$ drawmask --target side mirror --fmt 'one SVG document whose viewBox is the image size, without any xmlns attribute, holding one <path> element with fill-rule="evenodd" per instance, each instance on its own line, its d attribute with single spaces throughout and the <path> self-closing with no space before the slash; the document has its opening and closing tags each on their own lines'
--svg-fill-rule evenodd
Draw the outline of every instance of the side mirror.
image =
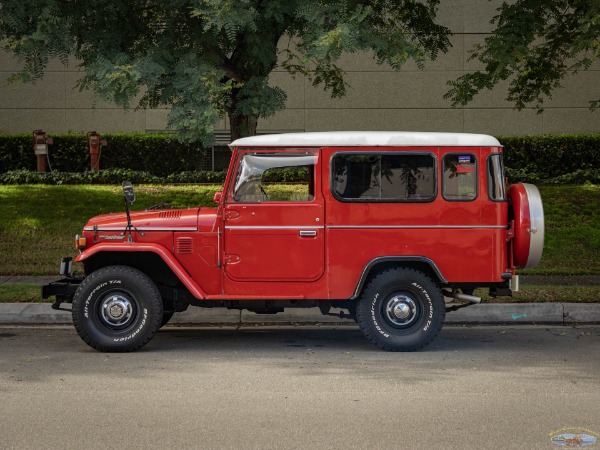
<svg viewBox="0 0 600 450">
<path fill-rule="evenodd" d="M 122 183 L 122 187 L 125 199 L 125 200 L 129 205 L 133 205 L 136 199 L 132 183 L 128 181 L 126 181 Z"/>
<path fill-rule="evenodd" d="M 216 192 L 215 193 L 213 199 L 214 202 L 218 204 L 220 204 L 222 199 L 222 192 L 220 191 Z"/>
</svg>

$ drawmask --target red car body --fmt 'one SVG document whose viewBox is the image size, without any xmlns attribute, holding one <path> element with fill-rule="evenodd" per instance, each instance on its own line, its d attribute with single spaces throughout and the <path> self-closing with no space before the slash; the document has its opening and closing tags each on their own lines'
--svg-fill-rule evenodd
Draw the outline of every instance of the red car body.
<svg viewBox="0 0 600 450">
<path fill-rule="evenodd" d="M 131 212 L 129 225 L 124 214 L 101 215 L 90 220 L 79 237 L 85 237 L 76 261 L 83 262 L 87 275 L 113 264 L 132 266 L 147 275 L 160 289 L 163 300 L 176 296 L 175 302 L 166 300 L 164 310 L 182 310 L 180 303 L 207 306 L 254 309 L 259 312 L 275 312 L 289 306 L 318 306 L 319 302 L 355 310 L 351 303 L 359 300 L 374 276 L 387 271 L 416 271 L 433 281 L 437 289 L 460 300 L 477 301 L 471 294 L 476 287 L 490 288 L 492 293 L 509 294 L 516 267 L 532 267 L 538 263 L 543 245 L 543 209 L 535 186 L 518 184 L 505 191 L 501 145 L 491 136 L 442 133 L 308 133 L 245 138 L 232 143 L 232 158 L 222 193 L 216 194 L 216 207 Z M 297 198 L 273 199 L 263 178 L 269 172 L 291 168 L 304 170 L 303 190 Z M 391 327 L 402 327 L 402 309 L 418 310 L 418 302 L 396 298 L 387 311 Z"/>
</svg>

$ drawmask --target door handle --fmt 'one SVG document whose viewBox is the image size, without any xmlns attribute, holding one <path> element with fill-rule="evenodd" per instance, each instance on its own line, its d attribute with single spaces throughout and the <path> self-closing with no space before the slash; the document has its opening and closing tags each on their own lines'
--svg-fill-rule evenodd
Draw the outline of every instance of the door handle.
<svg viewBox="0 0 600 450">
<path fill-rule="evenodd" d="M 317 231 L 315 230 L 301 230 L 300 229 L 299 234 L 301 237 L 314 237 L 317 235 Z"/>
</svg>

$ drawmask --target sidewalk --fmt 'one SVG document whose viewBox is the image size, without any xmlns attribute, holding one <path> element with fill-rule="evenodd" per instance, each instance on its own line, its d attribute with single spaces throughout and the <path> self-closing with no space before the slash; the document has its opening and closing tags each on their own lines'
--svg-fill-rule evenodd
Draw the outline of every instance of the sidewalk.
<svg viewBox="0 0 600 450">
<path fill-rule="evenodd" d="M 559 324 L 568 325 L 578 323 L 600 323 L 600 303 L 490 303 L 473 305 L 447 314 L 445 323 L 452 324 Z M 317 308 L 291 308 L 282 313 L 271 315 L 262 315 L 247 311 L 228 310 L 223 308 L 201 308 L 190 306 L 187 311 L 175 314 L 169 324 L 240 326 L 245 325 L 274 324 L 279 325 L 302 324 L 315 324 L 342 325 L 355 324 L 352 320 L 322 315 Z M 31 324 L 46 324 L 59 325 L 72 323 L 71 314 L 65 311 L 52 310 L 50 303 L 0 303 L 0 325 Z M 0 277 L 0 284 L 43 284 L 58 278 L 54 277 Z M 70 308 L 70 304 L 63 304 L 63 308 Z M 530 280 L 527 284 L 534 284 Z"/>
</svg>

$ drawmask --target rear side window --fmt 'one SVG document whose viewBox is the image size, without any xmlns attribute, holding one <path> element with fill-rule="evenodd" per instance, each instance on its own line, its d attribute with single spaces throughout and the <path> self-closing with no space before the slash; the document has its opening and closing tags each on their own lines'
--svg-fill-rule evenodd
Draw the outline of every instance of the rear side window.
<svg viewBox="0 0 600 450">
<path fill-rule="evenodd" d="M 443 196 L 446 200 L 453 201 L 469 201 L 474 200 L 477 196 L 477 161 L 475 155 L 471 154 L 446 154 L 443 159 L 443 179 L 442 183 L 443 191 Z"/>
<path fill-rule="evenodd" d="M 333 155 L 332 166 L 332 192 L 337 199 L 344 201 L 375 202 L 421 202 L 434 200 L 436 191 L 435 160 L 432 154 L 416 153 L 390 154 L 377 154 L 369 153 L 363 154 L 351 153 L 345 154 Z"/>
<path fill-rule="evenodd" d="M 488 195 L 491 200 L 498 201 L 503 201 L 506 199 L 505 184 L 504 170 L 502 156 L 501 154 L 493 154 L 488 157 L 487 164 Z"/>
</svg>

